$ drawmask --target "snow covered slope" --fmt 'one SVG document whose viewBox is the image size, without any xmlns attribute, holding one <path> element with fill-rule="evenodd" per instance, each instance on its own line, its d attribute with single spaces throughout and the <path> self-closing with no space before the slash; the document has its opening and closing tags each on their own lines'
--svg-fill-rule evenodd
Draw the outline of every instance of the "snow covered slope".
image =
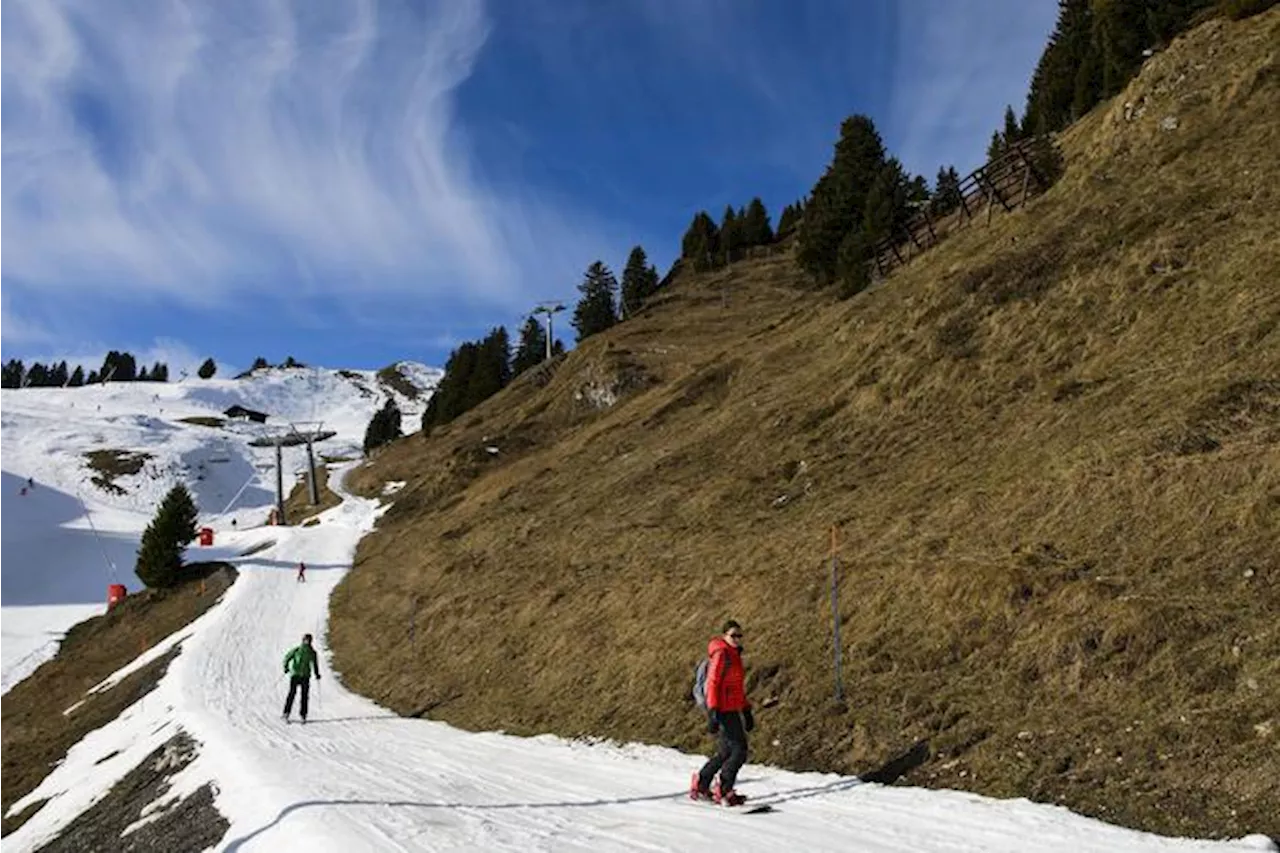
<svg viewBox="0 0 1280 853">
<path fill-rule="evenodd" d="M 466 733 L 432 721 L 400 718 L 343 688 L 325 666 L 324 632 L 329 595 L 350 564 L 357 542 L 380 514 L 374 502 L 349 496 L 314 527 L 241 529 L 226 534 L 218 551 L 229 556 L 271 541 L 271 547 L 236 561 L 242 575 L 220 604 L 180 634 L 183 649 L 159 687 L 117 720 L 84 738 L 39 788 L 13 806 L 13 812 L 45 796 L 50 801 L 5 842 L 6 852 L 37 849 L 179 728 L 201 743 L 199 757 L 177 775 L 166 802 L 213 780 L 217 807 L 232 823 L 217 851 L 607 850 L 888 851 L 1227 851 L 1272 849 L 1261 836 L 1227 843 L 1171 839 L 1116 828 L 1057 807 L 989 799 L 970 794 L 868 784 L 851 777 L 794 773 L 752 764 L 743 769 L 741 789 L 776 811 L 755 816 L 687 801 L 685 787 L 700 758 L 657 747 L 571 742 L 549 736 L 521 739 L 497 733 Z M 319 640 L 322 673 L 307 726 L 286 723 L 279 716 L 286 685 L 280 660 L 304 631 Z M 292 568 L 301 559 L 309 564 L 307 583 L 297 583 Z"/>
<path fill-rule="evenodd" d="M 58 638 L 74 623 L 102 611 L 109 582 L 139 588 L 133 568 L 138 539 L 166 490 L 183 481 L 192 489 L 204 524 L 226 529 L 234 517 L 240 525 L 261 523 L 274 503 L 274 451 L 248 443 L 268 431 L 320 428 L 338 433 L 315 446 L 318 455 L 350 459 L 358 456 L 371 415 L 390 397 L 401 408 L 404 428 L 414 429 L 441 372 L 416 363 L 401 362 L 397 387 L 424 391 L 412 398 L 379 379 L 378 372 L 301 368 L 259 370 L 244 379 L 187 380 L 175 383 L 113 383 L 70 389 L 31 388 L 0 391 L 0 466 L 3 470 L 3 524 L 0 569 L 4 691 L 55 652 Z M 284 449 L 284 488 L 289 491 L 305 471 L 305 450 Z M 270 415 L 265 424 L 225 419 L 224 410 L 235 404 Z M 96 467 L 88 454 L 100 454 Z"/>
</svg>

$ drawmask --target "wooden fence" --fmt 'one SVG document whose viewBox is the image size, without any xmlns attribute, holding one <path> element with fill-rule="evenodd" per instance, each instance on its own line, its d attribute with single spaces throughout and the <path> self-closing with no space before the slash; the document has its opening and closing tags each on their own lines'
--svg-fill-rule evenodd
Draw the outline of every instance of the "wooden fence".
<svg viewBox="0 0 1280 853">
<path fill-rule="evenodd" d="M 921 204 L 905 225 L 896 233 L 878 242 L 874 249 L 875 271 L 882 277 L 940 242 L 952 233 L 984 216 L 988 223 L 997 205 L 1008 212 L 1025 203 L 1027 199 L 1048 189 L 1052 182 L 1041 166 L 1037 165 L 1036 150 L 1053 145 L 1050 139 L 1042 137 L 1021 141 L 979 168 L 962 180 L 959 185 L 959 196 L 955 209 L 942 215 L 931 210 L 928 203 Z"/>
</svg>

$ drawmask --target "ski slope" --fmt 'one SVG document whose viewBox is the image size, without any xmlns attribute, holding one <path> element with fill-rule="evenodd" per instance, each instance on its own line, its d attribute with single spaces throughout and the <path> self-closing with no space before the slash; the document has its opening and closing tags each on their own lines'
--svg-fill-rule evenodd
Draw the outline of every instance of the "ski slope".
<svg viewBox="0 0 1280 853">
<path fill-rule="evenodd" d="M 189 380 L 173 383 L 113 383 L 66 389 L 32 388 L 0 391 L 0 451 L 2 518 L 0 569 L 3 674 L 0 680 L 5 691 L 55 653 L 59 639 L 73 624 L 104 611 L 107 584 L 120 582 L 133 592 L 141 586 L 133 572 L 138 540 L 164 493 L 180 480 L 190 487 L 205 522 L 217 527 L 262 523 L 275 499 L 274 450 L 248 444 L 268 431 L 322 426 L 337 435 L 316 445 L 318 455 L 358 458 L 368 421 L 389 397 L 402 411 L 404 429 L 416 428 L 430 394 L 411 399 L 379 382 L 374 371 L 339 371 L 320 368 L 263 369 L 244 379 Z M 116 449 L 148 455 L 137 474 L 117 476 L 113 489 L 95 484 L 85 453 Z M 434 387 L 442 372 L 410 361 L 396 365 L 407 382 L 427 392 Z M 305 450 L 292 448 L 284 450 L 284 489 L 289 491 L 305 472 Z M 265 425 L 225 420 L 224 410 L 235 403 L 270 415 Z M 223 420 L 219 428 L 193 423 L 190 418 Z M 22 493 L 30 477 L 36 485 Z"/>
<path fill-rule="evenodd" d="M 774 813 L 751 815 L 687 801 L 686 784 L 702 758 L 658 747 L 463 732 L 434 721 L 401 718 L 344 689 L 326 664 L 325 630 L 329 595 L 350 566 L 358 540 L 378 522 L 379 503 L 343 494 L 343 504 L 322 514 L 317 526 L 288 528 L 219 525 L 218 544 L 204 554 L 236 562 L 241 576 L 217 606 L 169 640 L 183 648 L 158 688 L 113 722 L 85 737 L 35 791 L 12 806 L 12 813 L 41 798 L 50 800 L 24 827 L 5 839 L 5 851 L 32 851 L 50 839 L 158 746 L 182 729 L 200 742 L 200 756 L 176 776 L 170 800 L 213 781 L 217 807 L 232 824 L 218 851 L 637 850 L 976 851 L 1229 851 L 1274 849 L 1262 836 L 1223 842 L 1163 838 L 1107 825 L 1058 807 L 986 798 L 966 793 L 882 786 L 836 775 L 792 772 L 748 764 L 739 785 L 756 802 L 774 804 Z M 281 659 L 305 631 L 315 634 L 323 672 L 307 726 L 283 723 L 280 714 L 286 688 Z M 5 574 L 8 578 L 9 496 L 5 492 Z M 295 581 L 298 560 L 308 563 L 306 583 Z M 39 547 L 58 548 L 58 541 L 44 537 Z M 79 534 L 62 524 L 70 543 Z M 55 510 L 65 497 L 49 496 Z M 34 559 L 15 547 L 15 557 Z"/>
</svg>

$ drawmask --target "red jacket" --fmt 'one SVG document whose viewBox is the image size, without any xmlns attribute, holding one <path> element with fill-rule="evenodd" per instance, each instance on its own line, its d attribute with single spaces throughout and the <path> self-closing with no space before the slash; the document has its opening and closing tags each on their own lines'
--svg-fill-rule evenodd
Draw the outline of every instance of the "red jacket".
<svg viewBox="0 0 1280 853">
<path fill-rule="evenodd" d="M 745 673 L 740 650 L 728 643 L 722 636 L 717 636 L 710 641 L 708 648 L 709 663 L 706 687 L 707 706 L 709 710 L 727 713 L 741 711 L 751 707 L 746 697 L 744 680 Z"/>
</svg>

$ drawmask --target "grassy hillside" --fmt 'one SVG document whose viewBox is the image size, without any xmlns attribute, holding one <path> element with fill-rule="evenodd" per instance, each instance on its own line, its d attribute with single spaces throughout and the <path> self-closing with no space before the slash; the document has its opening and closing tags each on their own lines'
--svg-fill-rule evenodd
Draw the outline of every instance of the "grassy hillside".
<svg viewBox="0 0 1280 853">
<path fill-rule="evenodd" d="M 960 233 L 871 291 L 843 303 L 810 289 L 787 254 L 679 279 L 637 317 L 520 380 L 446 429 L 394 443 L 349 481 L 369 495 L 391 480 L 408 480 L 333 598 L 332 637 L 337 667 L 351 686 L 405 714 L 426 714 L 464 727 L 599 735 L 705 749 L 703 722 L 686 699 L 692 668 L 719 622 L 731 614 L 746 625 L 750 690 L 759 708 L 755 760 L 862 774 L 926 741 L 930 755 L 905 781 L 1062 803 L 1085 813 L 1161 832 L 1221 835 L 1280 831 L 1280 284 L 1280 72 L 1280 9 L 1243 22 L 1209 22 L 1152 59 L 1129 88 L 1064 134 L 1067 176 L 1025 209 Z M 846 706 L 833 703 L 827 556 L 832 525 L 839 525 Z"/>
</svg>

